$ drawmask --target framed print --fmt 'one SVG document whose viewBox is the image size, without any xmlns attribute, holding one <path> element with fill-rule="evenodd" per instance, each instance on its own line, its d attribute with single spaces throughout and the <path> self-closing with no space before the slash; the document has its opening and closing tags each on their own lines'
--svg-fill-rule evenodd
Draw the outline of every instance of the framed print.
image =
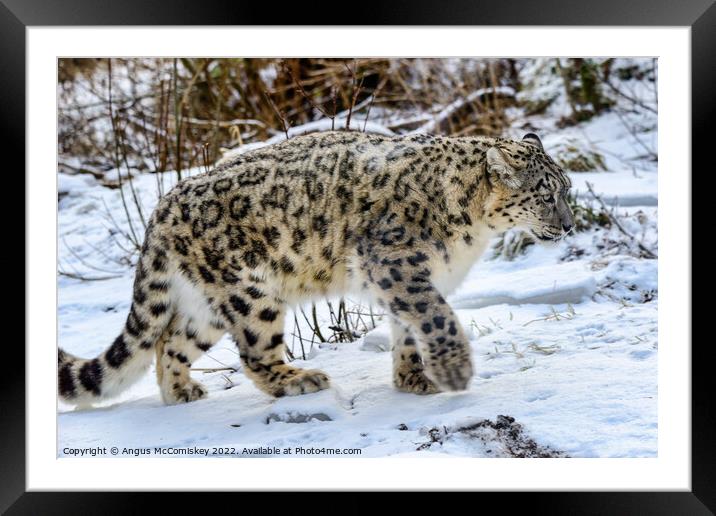
<svg viewBox="0 0 716 516">
<path fill-rule="evenodd" d="M 3 113 L 9 148 L 24 148 L 26 236 L 26 348 L 5 374 L 9 436 L 3 444 L 5 476 L 3 508 L 15 513 L 63 512 L 67 506 L 90 502 L 98 513 L 133 511 L 139 501 L 116 491 L 518 491 L 528 506 L 559 512 L 709 513 L 714 509 L 709 360 L 703 346 L 691 344 L 691 169 L 707 155 L 714 72 L 710 62 L 716 10 L 710 2 L 605 4 L 588 12 L 575 3 L 543 6 L 518 1 L 485 7 L 457 1 L 450 9 L 423 3 L 361 11 L 348 23 L 259 6 L 219 2 L 179 8 L 164 2 L 104 7 L 78 0 L 55 5 L 6 1 L 2 7 Z"/>
</svg>

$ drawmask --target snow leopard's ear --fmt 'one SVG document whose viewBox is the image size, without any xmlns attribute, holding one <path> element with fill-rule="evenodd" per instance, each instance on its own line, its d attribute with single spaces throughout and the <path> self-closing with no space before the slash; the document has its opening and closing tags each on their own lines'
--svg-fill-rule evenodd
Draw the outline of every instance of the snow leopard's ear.
<svg viewBox="0 0 716 516">
<path fill-rule="evenodd" d="M 516 170 L 508 160 L 504 153 L 497 147 L 491 147 L 487 152 L 487 168 L 490 175 L 494 174 L 507 186 L 511 188 L 516 189 L 521 186 L 521 181 Z"/>
<path fill-rule="evenodd" d="M 544 150 L 542 143 L 540 139 L 536 134 L 532 133 L 529 133 L 525 134 L 522 140 L 525 143 L 527 143 L 535 146 L 542 150 Z"/>
</svg>

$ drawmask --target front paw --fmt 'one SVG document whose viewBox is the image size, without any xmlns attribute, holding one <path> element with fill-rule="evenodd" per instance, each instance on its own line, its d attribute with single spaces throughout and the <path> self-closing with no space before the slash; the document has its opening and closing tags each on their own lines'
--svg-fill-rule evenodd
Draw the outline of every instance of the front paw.
<svg viewBox="0 0 716 516">
<path fill-rule="evenodd" d="M 426 377 L 422 369 L 415 369 L 413 370 L 399 370 L 395 372 L 393 380 L 395 386 L 399 391 L 423 395 L 438 393 L 440 390 L 430 379 Z"/>
<path fill-rule="evenodd" d="M 442 355 L 438 353 L 429 357 L 425 364 L 425 374 L 430 379 L 443 391 L 461 391 L 467 389 L 473 374 L 473 368 L 470 356 L 467 352 L 452 351 L 451 353 L 446 353 Z"/>
</svg>

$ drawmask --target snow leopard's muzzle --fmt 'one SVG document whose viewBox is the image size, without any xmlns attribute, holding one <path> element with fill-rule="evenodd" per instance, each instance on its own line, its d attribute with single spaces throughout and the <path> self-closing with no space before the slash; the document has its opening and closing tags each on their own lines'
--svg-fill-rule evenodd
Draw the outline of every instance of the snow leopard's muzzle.
<svg viewBox="0 0 716 516">
<path fill-rule="evenodd" d="M 555 204 L 554 208 L 548 220 L 542 222 L 541 227 L 537 228 L 531 228 L 531 232 L 540 242 L 556 242 L 567 236 L 574 228 L 574 217 L 565 195 L 558 195 Z"/>
</svg>

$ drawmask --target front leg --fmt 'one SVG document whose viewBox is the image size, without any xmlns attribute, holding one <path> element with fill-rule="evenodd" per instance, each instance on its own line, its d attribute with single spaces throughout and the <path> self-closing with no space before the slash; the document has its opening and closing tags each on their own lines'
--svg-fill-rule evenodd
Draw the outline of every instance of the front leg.
<svg viewBox="0 0 716 516">
<path fill-rule="evenodd" d="M 393 382 L 398 390 L 418 394 L 432 394 L 440 391 L 437 387 L 425 374 L 422 360 L 417 350 L 417 341 L 411 334 L 409 329 L 395 320 L 391 320 L 393 371 Z"/>
<path fill-rule="evenodd" d="M 423 364 L 425 375 L 441 390 L 457 391 L 467 389 L 473 371 L 469 343 L 456 315 L 432 283 L 429 257 L 425 252 L 404 246 L 400 242 L 390 241 L 386 244 L 384 239 L 364 240 L 359 248 L 359 255 L 363 258 L 361 267 L 366 279 L 366 284 L 379 305 L 384 308 L 416 337 L 416 347 Z"/>
</svg>

